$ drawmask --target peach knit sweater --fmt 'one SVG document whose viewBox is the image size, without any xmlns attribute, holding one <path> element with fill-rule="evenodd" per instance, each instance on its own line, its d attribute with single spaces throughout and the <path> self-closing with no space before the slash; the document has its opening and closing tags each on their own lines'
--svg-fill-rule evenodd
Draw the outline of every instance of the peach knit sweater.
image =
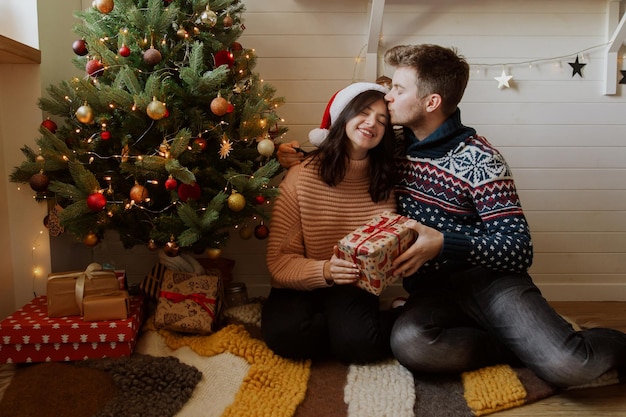
<svg viewBox="0 0 626 417">
<path fill-rule="evenodd" d="M 369 159 L 351 160 L 344 180 L 337 187 L 331 187 L 319 179 L 317 163 L 306 161 L 290 169 L 280 185 L 280 193 L 273 208 L 267 252 L 267 265 L 272 277 L 272 287 L 289 288 L 300 290 L 309 290 L 328 286 L 323 276 L 323 264 L 330 259 L 333 253 L 333 246 L 344 236 L 382 212 L 396 212 L 396 203 L 394 194 L 386 202 L 373 203 L 368 193 L 369 181 L 368 169 Z"/>
</svg>

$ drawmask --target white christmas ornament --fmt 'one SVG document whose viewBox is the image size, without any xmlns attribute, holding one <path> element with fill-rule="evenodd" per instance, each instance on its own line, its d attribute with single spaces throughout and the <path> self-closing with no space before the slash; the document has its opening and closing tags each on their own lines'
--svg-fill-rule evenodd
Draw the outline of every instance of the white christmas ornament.
<svg viewBox="0 0 626 417">
<path fill-rule="evenodd" d="M 498 89 L 506 88 L 510 88 L 509 81 L 513 78 L 511 75 L 507 75 L 504 69 L 502 72 L 500 76 L 498 77 L 494 77 L 494 79 L 498 81 Z"/>
<path fill-rule="evenodd" d="M 275 148 L 274 142 L 270 139 L 263 139 L 258 143 L 257 148 L 258 152 L 262 155 L 268 157 L 272 156 Z"/>
</svg>

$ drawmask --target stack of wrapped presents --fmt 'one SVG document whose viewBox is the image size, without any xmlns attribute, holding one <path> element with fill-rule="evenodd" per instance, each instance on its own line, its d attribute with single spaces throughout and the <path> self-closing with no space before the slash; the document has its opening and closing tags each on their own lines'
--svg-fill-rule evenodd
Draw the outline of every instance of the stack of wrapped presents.
<svg viewBox="0 0 626 417">
<path fill-rule="evenodd" d="M 143 297 L 138 295 L 129 296 L 123 271 L 105 270 L 98 264 L 89 264 L 85 271 L 78 271 L 49 274 L 47 285 L 47 294 L 35 298 L 18 310 L 0 322 L 0 363 L 20 363 L 82 360 L 99 358 L 129 356 L 133 352 L 144 315 Z"/>
</svg>

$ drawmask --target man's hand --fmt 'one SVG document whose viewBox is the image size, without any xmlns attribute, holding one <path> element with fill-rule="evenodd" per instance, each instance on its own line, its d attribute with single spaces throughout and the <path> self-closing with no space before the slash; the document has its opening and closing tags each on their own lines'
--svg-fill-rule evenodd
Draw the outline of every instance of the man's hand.
<svg viewBox="0 0 626 417">
<path fill-rule="evenodd" d="M 324 277 L 329 284 L 332 283 L 341 285 L 344 284 L 354 284 L 359 277 L 359 268 L 353 263 L 339 258 L 339 250 L 336 244 L 333 248 L 333 255 L 330 260 L 324 264 Z"/>
<path fill-rule="evenodd" d="M 405 223 L 406 226 L 414 230 L 418 233 L 418 237 L 412 246 L 396 258 L 392 264 L 393 270 L 393 275 L 403 277 L 414 274 L 423 264 L 439 255 L 443 246 L 443 234 L 437 230 L 422 224 L 414 220 L 410 220 Z"/>
<path fill-rule="evenodd" d="M 286 143 L 281 143 L 278 148 L 277 153 L 277 158 L 280 164 L 285 168 L 289 168 L 300 163 L 304 157 L 304 153 L 296 151 L 299 146 L 298 142 L 294 140 L 294 141 Z"/>
</svg>

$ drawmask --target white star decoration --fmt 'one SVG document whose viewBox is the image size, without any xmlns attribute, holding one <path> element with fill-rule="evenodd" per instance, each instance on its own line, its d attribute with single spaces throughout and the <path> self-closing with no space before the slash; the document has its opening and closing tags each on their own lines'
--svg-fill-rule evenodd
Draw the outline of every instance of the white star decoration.
<svg viewBox="0 0 626 417">
<path fill-rule="evenodd" d="M 514 77 L 506 74 L 505 70 L 502 70 L 502 74 L 498 77 L 494 77 L 494 79 L 498 81 L 498 89 L 506 88 L 510 88 L 509 81 Z"/>
</svg>

